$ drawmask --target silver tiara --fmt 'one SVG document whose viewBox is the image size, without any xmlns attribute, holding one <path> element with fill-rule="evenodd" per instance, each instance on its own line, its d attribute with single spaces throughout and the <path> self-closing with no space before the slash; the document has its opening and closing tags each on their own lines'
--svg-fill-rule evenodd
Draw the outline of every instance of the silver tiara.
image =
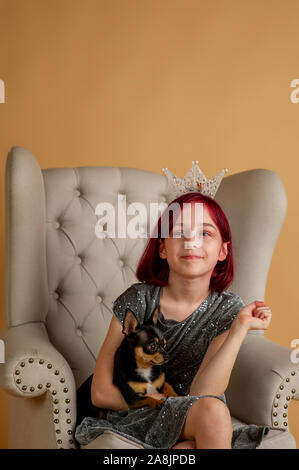
<svg viewBox="0 0 299 470">
<path fill-rule="evenodd" d="M 180 178 L 173 173 L 167 168 L 162 168 L 162 169 L 166 176 L 169 185 L 168 189 L 170 198 L 174 199 L 183 194 L 190 192 L 196 191 L 208 196 L 214 198 L 221 182 L 225 174 L 229 170 L 225 168 L 217 174 L 210 178 L 206 178 L 202 172 L 198 165 L 198 160 L 195 161 L 192 161 L 192 166 L 185 176 L 184 178 Z"/>
</svg>

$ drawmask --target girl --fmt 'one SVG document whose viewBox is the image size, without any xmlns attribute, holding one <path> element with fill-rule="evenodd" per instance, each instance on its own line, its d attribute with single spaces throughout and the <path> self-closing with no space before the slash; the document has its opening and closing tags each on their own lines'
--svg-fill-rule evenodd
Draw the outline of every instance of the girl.
<svg viewBox="0 0 299 470">
<path fill-rule="evenodd" d="M 113 305 L 114 314 L 105 340 L 99 353 L 91 385 L 91 398 L 94 406 L 109 409 L 105 420 L 87 416 L 76 429 L 76 438 L 79 443 L 85 445 L 106 430 L 111 430 L 132 440 L 146 448 L 256 448 L 268 431 L 269 427 L 250 424 L 233 431 L 229 412 L 224 393 L 227 387 L 233 366 L 243 340 L 250 329 L 267 329 L 271 319 L 271 309 L 262 301 L 256 300 L 246 306 L 239 296 L 226 289 L 232 283 L 234 271 L 231 234 L 228 221 L 221 208 L 215 200 L 198 192 L 189 192 L 172 201 L 178 203 L 179 210 L 172 212 L 164 211 L 157 224 L 157 237 L 149 239 L 136 271 L 137 278 L 140 282 L 132 285 L 116 299 Z M 122 323 L 127 307 L 132 310 L 141 324 L 151 316 L 157 305 L 159 309 L 158 325 L 167 340 L 166 349 L 171 359 L 165 365 L 166 379 L 174 388 L 179 397 L 168 397 L 160 411 L 147 406 L 133 411 L 129 408 L 118 388 L 112 384 L 114 354 L 123 339 Z M 195 222 L 198 202 L 203 204 L 203 214 L 202 225 L 197 226 Z M 161 238 L 161 228 L 169 223 L 169 237 Z M 194 230 L 200 233 L 202 243 L 194 242 Z M 190 204 L 188 214 L 190 221 L 185 215 L 186 202 Z"/>
</svg>

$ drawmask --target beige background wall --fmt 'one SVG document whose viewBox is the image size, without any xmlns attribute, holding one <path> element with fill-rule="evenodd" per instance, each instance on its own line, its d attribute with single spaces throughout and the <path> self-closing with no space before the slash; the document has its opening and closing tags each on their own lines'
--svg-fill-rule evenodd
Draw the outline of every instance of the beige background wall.
<svg viewBox="0 0 299 470">
<path fill-rule="evenodd" d="M 225 166 L 230 169 L 230 174 L 254 168 L 269 168 L 279 174 L 286 188 L 289 203 L 287 217 L 271 264 L 265 299 L 272 309 L 273 321 L 265 336 L 288 347 L 292 339 L 299 338 L 298 293 L 298 237 L 299 105 L 291 102 L 291 80 L 299 78 L 298 29 L 299 1 L 293 0 L 69 0 L 0 0 L 0 77 L 6 84 L 6 103 L 0 105 L 0 173 L 1 183 L 0 206 L 0 260 L 1 292 L 0 329 L 4 323 L 4 175 L 7 152 L 14 145 L 26 146 L 37 158 L 42 168 L 93 165 L 135 167 L 158 172 L 165 166 L 182 176 L 187 172 L 193 159 L 198 159 L 203 170 L 210 177 Z M 7 395 L 0 390 L 0 449 L 7 446 Z M 299 444 L 299 402 L 292 402 L 290 409 L 290 427 Z"/>
</svg>

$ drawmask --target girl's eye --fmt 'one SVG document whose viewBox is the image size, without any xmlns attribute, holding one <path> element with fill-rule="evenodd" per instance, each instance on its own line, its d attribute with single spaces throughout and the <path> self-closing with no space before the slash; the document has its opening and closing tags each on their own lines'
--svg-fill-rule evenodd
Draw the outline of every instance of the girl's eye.
<svg viewBox="0 0 299 470">
<path fill-rule="evenodd" d="M 180 236 L 184 235 L 183 232 L 177 231 L 176 233 L 175 231 L 173 235 L 178 236 Z M 208 234 L 210 237 L 210 233 L 208 232 L 201 232 L 200 235 L 203 234 Z"/>
</svg>

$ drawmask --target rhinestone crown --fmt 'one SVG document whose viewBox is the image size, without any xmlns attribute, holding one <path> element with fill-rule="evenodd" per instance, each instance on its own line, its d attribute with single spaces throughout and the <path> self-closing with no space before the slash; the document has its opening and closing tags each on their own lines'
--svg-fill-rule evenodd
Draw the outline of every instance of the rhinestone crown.
<svg viewBox="0 0 299 470">
<path fill-rule="evenodd" d="M 208 196 L 214 198 L 216 193 L 223 178 L 228 169 L 224 167 L 224 169 L 214 176 L 210 178 L 206 178 L 202 172 L 198 165 L 198 160 L 192 162 L 192 166 L 185 176 L 184 178 L 180 178 L 173 173 L 167 168 L 161 168 L 165 174 L 168 181 L 169 187 L 169 192 L 171 199 L 174 199 L 181 195 L 185 193 L 196 191 Z"/>
</svg>

